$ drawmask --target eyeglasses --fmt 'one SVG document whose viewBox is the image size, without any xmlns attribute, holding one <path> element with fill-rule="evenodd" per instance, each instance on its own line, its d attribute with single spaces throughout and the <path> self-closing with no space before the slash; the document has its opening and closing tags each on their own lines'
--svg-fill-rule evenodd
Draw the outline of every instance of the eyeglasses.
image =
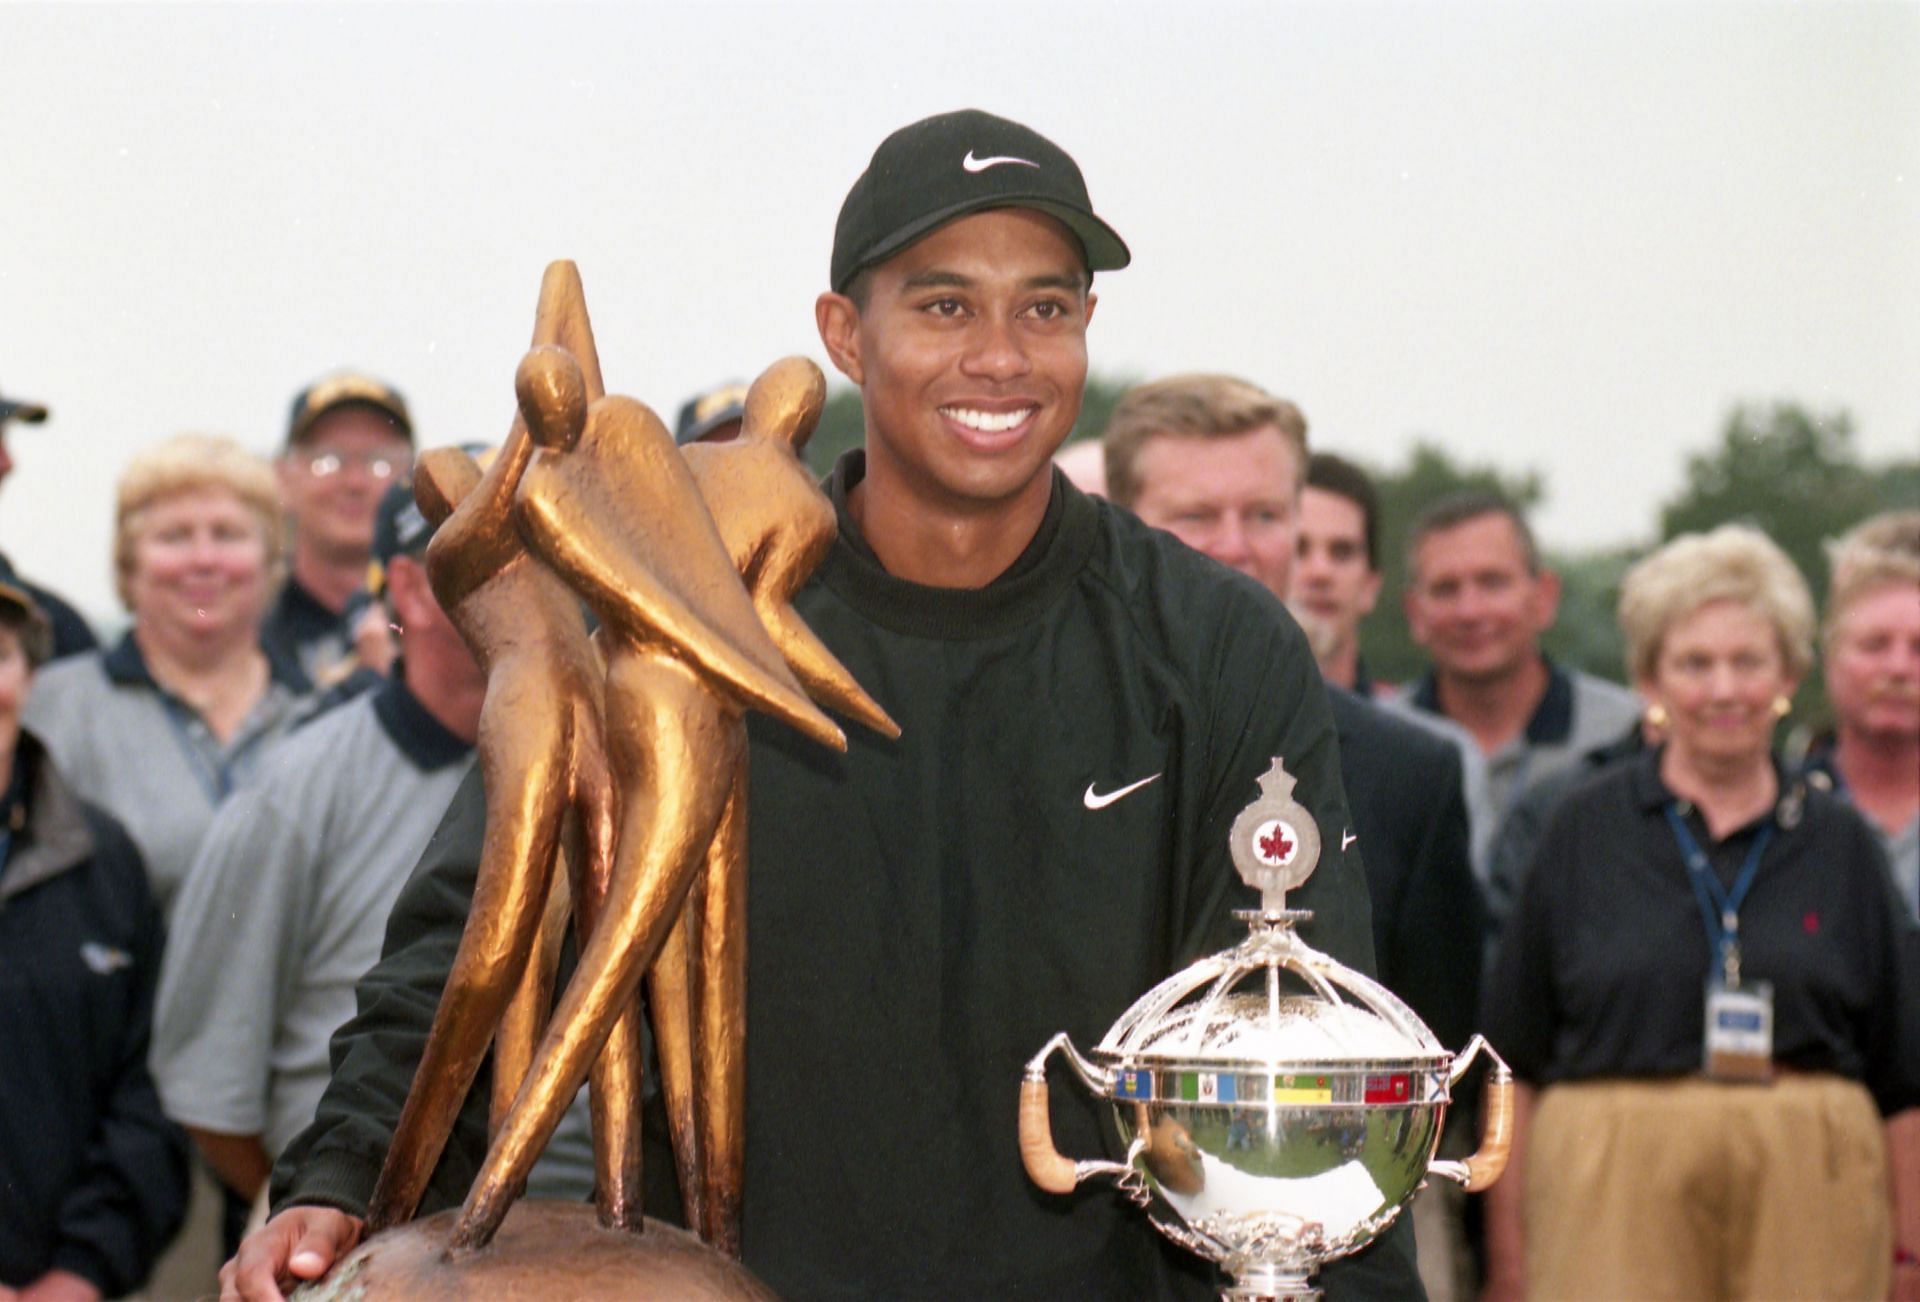
<svg viewBox="0 0 1920 1302">
<path fill-rule="evenodd" d="M 313 455 L 303 462 L 308 473 L 317 478 L 330 477 L 355 464 L 365 469 L 373 479 L 387 480 L 406 473 L 410 466 L 408 459 L 377 453 L 323 451 Z"/>
</svg>

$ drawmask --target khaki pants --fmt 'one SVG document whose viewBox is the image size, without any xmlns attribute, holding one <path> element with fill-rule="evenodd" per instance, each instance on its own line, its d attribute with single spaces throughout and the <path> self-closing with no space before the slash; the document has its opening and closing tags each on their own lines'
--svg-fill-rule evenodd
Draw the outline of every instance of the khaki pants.
<svg viewBox="0 0 1920 1302">
<path fill-rule="evenodd" d="M 1881 1121 L 1867 1092 L 1858 1084 L 1830 1076 L 1786 1075 L 1763 1087 L 1691 1079 L 1657 1082 L 1593 1082 L 1549 1087 L 1536 1105 L 1526 1162 L 1526 1233 L 1530 1290 L 1533 1298 L 1674 1299 L 1884 1298 L 1888 1287 L 1892 1244 L 1886 1161 Z"/>
</svg>

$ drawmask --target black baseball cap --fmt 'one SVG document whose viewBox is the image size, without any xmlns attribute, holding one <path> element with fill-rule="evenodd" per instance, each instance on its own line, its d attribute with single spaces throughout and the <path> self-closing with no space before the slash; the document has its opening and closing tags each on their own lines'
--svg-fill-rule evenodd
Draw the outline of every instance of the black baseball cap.
<svg viewBox="0 0 1920 1302">
<path fill-rule="evenodd" d="M 989 208 L 1020 207 L 1042 212 L 1064 223 L 1080 242 L 1089 271 L 1117 270 L 1129 264 L 1131 254 L 1117 233 L 1094 214 L 1081 172 L 1070 156 L 1042 135 L 1025 126 L 974 108 L 930 117 L 895 131 L 878 146 L 868 167 L 850 189 L 837 219 L 830 271 L 831 289 L 842 293 L 860 271 L 881 262 L 952 219 Z"/>
<path fill-rule="evenodd" d="M 730 381 L 689 398 L 679 410 L 675 431 L 675 443 L 682 446 L 700 441 L 728 422 L 744 420 L 747 386 L 739 381 Z"/>
<path fill-rule="evenodd" d="M 48 410 L 44 405 L 0 394 L 0 424 L 13 420 L 37 424 L 45 421 L 48 415 Z"/>
<path fill-rule="evenodd" d="M 376 508 L 370 562 L 365 591 L 377 597 L 385 592 L 387 570 L 395 558 L 403 555 L 418 558 L 423 554 L 435 531 L 435 527 L 418 507 L 410 481 L 396 482 L 388 488 Z"/>
<path fill-rule="evenodd" d="M 383 413 L 393 424 L 397 433 L 411 442 L 413 438 L 411 420 L 404 398 L 397 389 L 376 377 L 355 371 L 340 371 L 315 382 L 296 394 L 290 411 L 286 446 L 290 448 L 300 443 L 320 417 L 337 407 L 355 403 L 369 406 Z"/>
</svg>

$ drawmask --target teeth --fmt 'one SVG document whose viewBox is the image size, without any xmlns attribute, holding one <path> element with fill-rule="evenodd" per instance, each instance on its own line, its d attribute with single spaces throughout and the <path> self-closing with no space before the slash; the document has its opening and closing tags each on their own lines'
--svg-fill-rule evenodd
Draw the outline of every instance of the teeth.
<svg viewBox="0 0 1920 1302">
<path fill-rule="evenodd" d="M 942 407 L 942 414 L 973 430 L 989 433 L 1005 432 L 1015 427 L 1028 418 L 1034 408 L 1023 408 L 1015 411 L 1000 413 L 953 407 Z"/>
</svg>

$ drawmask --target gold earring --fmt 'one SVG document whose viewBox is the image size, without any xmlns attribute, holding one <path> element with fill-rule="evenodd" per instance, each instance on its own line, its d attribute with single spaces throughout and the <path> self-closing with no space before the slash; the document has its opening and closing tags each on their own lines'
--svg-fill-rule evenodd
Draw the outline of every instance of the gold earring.
<svg viewBox="0 0 1920 1302">
<path fill-rule="evenodd" d="M 1785 719 L 1792 711 L 1792 703 L 1789 697 L 1783 694 L 1775 697 L 1772 708 L 1776 718 Z"/>
<path fill-rule="evenodd" d="M 1664 705 L 1655 702 L 1645 710 L 1645 720 L 1648 725 L 1654 728 L 1664 730 L 1669 724 L 1669 715 Z"/>
</svg>

